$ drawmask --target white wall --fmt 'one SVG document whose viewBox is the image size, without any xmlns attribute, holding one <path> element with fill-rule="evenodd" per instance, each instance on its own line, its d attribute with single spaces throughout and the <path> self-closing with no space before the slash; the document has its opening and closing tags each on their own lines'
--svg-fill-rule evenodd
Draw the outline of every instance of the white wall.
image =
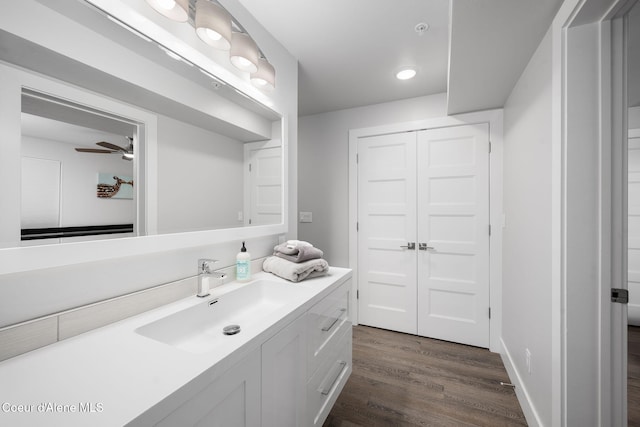
<svg viewBox="0 0 640 427">
<path fill-rule="evenodd" d="M 352 129 L 446 116 L 446 93 L 398 101 L 301 117 L 299 121 L 299 144 L 298 167 L 301 172 L 298 179 L 298 210 L 313 212 L 313 223 L 298 223 L 298 238 L 309 241 L 324 251 L 325 257 L 332 266 L 349 267 L 348 196 L 348 131 Z"/>
<path fill-rule="evenodd" d="M 238 219 L 238 212 L 243 210 L 243 190 L 244 154 L 243 143 L 216 133 L 164 116 L 159 116 L 158 125 L 158 167 L 162 172 L 158 178 L 158 233 L 164 233 L 236 227 L 243 226 L 243 221 Z"/>
<path fill-rule="evenodd" d="M 551 425 L 552 408 L 551 381 L 552 345 L 551 338 L 551 216 L 552 212 L 551 189 L 552 152 L 551 147 L 551 113 L 552 53 L 551 34 L 547 33 L 509 97 L 504 109 L 504 207 L 506 226 L 503 231 L 503 328 L 502 337 L 505 349 L 511 357 L 514 368 L 522 380 L 522 385 L 530 403 L 543 425 Z M 525 359 L 526 348 L 531 351 L 531 375 L 527 369 Z M 521 401 L 527 398 L 520 392 L 519 397 Z"/>
</svg>

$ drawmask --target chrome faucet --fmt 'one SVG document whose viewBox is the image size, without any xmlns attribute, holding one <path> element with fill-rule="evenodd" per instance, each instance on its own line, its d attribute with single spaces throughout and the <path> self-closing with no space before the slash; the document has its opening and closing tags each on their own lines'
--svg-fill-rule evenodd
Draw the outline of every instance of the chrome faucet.
<svg viewBox="0 0 640 427">
<path fill-rule="evenodd" d="M 211 259 L 198 259 L 198 290 L 197 297 L 206 297 L 210 295 L 209 291 L 210 287 L 210 278 L 217 279 L 218 285 L 222 284 L 224 279 L 227 275 L 225 273 L 213 271 L 213 265 L 218 261 Z"/>
</svg>

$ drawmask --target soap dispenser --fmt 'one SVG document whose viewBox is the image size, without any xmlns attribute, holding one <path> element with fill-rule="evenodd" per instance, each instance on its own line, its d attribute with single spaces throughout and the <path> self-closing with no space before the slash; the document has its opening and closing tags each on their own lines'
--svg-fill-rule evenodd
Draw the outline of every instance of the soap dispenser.
<svg viewBox="0 0 640 427">
<path fill-rule="evenodd" d="M 236 279 L 239 281 L 247 281 L 251 279 L 251 261 L 250 254 L 247 250 L 245 246 L 245 242 L 242 242 L 242 246 L 240 251 L 237 255 L 236 266 Z"/>
</svg>

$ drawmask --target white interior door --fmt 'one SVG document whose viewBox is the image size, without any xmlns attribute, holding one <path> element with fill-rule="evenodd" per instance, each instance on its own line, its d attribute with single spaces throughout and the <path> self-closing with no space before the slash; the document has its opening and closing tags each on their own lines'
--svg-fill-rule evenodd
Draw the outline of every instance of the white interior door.
<svg viewBox="0 0 640 427">
<path fill-rule="evenodd" d="M 418 242 L 422 244 L 418 253 L 418 335 L 425 336 L 483 347 L 489 347 L 489 145 L 487 124 L 460 126 L 422 131 L 418 135 Z"/>
<path fill-rule="evenodd" d="M 282 223 L 282 150 L 280 140 L 269 141 L 245 144 L 245 162 L 248 162 L 245 193 L 245 225 L 254 225 L 277 224 Z"/>
<path fill-rule="evenodd" d="M 358 215 L 359 323 L 413 334 L 417 334 L 416 299 L 416 251 L 404 247 L 409 242 L 415 242 L 416 232 L 416 133 L 395 134 L 361 138 L 358 143 Z"/>
</svg>

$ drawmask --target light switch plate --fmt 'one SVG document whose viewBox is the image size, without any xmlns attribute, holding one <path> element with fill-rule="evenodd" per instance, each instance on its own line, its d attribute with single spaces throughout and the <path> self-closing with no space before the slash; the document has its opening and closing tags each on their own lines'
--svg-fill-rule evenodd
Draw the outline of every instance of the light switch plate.
<svg viewBox="0 0 640 427">
<path fill-rule="evenodd" d="M 299 222 L 302 223 L 311 223 L 312 221 L 312 212 L 299 212 Z"/>
</svg>

